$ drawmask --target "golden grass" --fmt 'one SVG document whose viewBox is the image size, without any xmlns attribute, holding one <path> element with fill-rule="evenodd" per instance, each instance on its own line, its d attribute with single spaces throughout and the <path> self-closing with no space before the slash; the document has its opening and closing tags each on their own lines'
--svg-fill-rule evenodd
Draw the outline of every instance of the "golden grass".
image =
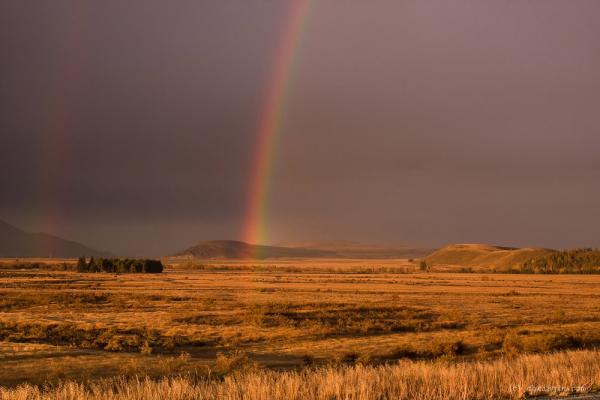
<svg viewBox="0 0 600 400">
<path fill-rule="evenodd" d="M 212 371 L 221 375 L 229 370 L 248 370 L 247 366 L 289 371 L 308 365 L 319 368 L 336 363 L 344 372 L 359 364 L 377 367 L 409 359 L 460 362 L 486 361 L 526 353 L 545 353 L 560 350 L 594 349 L 600 346 L 600 275 L 534 275 L 431 273 L 418 272 L 418 266 L 405 260 L 266 260 L 261 262 L 223 261 L 204 262 L 202 267 L 184 262 L 169 264 L 163 274 L 87 274 L 68 271 L 17 270 L 6 267 L 0 270 L 0 385 L 15 387 L 22 383 L 39 384 L 63 380 L 80 381 L 139 375 L 158 379 L 164 376 Z M 271 377 L 268 371 L 257 374 Z"/>
<path fill-rule="evenodd" d="M 501 359 L 491 362 L 439 363 L 402 361 L 395 365 L 373 367 L 360 365 L 349 367 L 329 367 L 282 372 L 263 370 L 229 375 L 222 379 L 209 378 L 197 379 L 178 377 L 158 380 L 144 379 L 116 379 L 86 384 L 67 382 L 46 389 L 24 384 L 16 389 L 0 389 L 0 400 L 98 400 L 103 399 L 126 400 L 179 399 L 278 400 L 321 400 L 343 399 L 366 400 L 401 399 L 438 400 L 453 399 L 504 399 L 519 398 L 530 395 L 561 395 L 575 393 L 585 393 L 598 388 L 600 381 L 600 353 L 595 351 L 578 351 L 545 355 L 527 355 L 512 359 Z"/>
<path fill-rule="evenodd" d="M 537 248 L 510 248 L 500 247 L 478 244 L 457 244 L 447 246 L 437 250 L 425 258 L 428 265 L 436 270 L 450 270 L 458 268 L 473 270 L 477 272 L 505 272 L 509 271 L 517 265 L 533 258 L 542 257 L 551 254 L 553 250 Z"/>
</svg>

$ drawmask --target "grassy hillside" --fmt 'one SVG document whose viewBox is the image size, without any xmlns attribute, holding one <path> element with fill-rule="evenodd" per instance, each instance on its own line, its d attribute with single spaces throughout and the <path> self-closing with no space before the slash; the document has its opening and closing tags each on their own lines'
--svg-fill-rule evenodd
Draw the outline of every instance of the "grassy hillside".
<svg viewBox="0 0 600 400">
<path fill-rule="evenodd" d="M 589 249 L 578 249 L 555 252 L 539 257 L 525 261 L 519 265 L 521 271 L 529 273 L 539 273 L 554 274 L 556 273 L 571 274 L 575 273 L 584 274 L 600 273 L 600 250 L 587 248 Z"/>
<path fill-rule="evenodd" d="M 444 247 L 434 252 L 425 258 L 425 260 L 429 266 L 454 266 L 469 267 L 475 269 L 494 269 L 499 271 L 509 269 L 530 259 L 546 256 L 555 252 L 554 250 L 535 248 L 517 248 L 493 246 L 481 244 L 456 244 Z"/>
</svg>

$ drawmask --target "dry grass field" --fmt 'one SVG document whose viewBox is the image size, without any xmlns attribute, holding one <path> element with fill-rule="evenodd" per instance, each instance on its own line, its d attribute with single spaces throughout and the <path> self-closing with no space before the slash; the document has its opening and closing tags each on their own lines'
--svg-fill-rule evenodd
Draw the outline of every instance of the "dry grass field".
<svg viewBox="0 0 600 400">
<path fill-rule="evenodd" d="M 590 392 L 600 380 L 600 353 L 588 351 L 574 351 L 549 355 L 525 355 L 514 359 L 489 362 L 450 363 L 446 361 L 437 363 L 401 361 L 393 365 L 379 366 L 333 366 L 295 371 L 280 371 L 264 370 L 230 374 L 221 379 L 181 376 L 154 380 L 146 378 L 119 378 L 84 384 L 69 381 L 52 387 L 42 388 L 26 385 L 11 389 L 0 389 L 0 399 L 7 400 L 72 400 L 76 399 L 95 400 L 111 399 L 116 400 L 193 400 L 197 399 L 262 400 L 314 400 L 351 399 L 370 400 L 395 399 L 444 400 L 448 399 L 481 400 L 526 398 L 548 395 L 560 397 Z"/>
<path fill-rule="evenodd" d="M 431 272 L 420 272 L 417 264 L 402 260 L 293 260 L 250 262 L 237 261 L 197 263 L 168 259 L 163 274 L 88 274 L 55 270 L 13 269 L 9 260 L 0 265 L 0 387 L 0 399 L 45 398 L 152 398 L 147 391 L 155 391 L 155 398 L 350 398 L 354 399 L 397 398 L 508 398 L 524 394 L 530 385 L 581 386 L 587 391 L 600 383 L 600 359 L 594 349 L 600 345 L 600 275 L 525 275 Z M 34 385 L 45 383 L 54 385 L 43 396 Z M 84 382 L 83 387 L 72 383 L 56 386 L 59 381 Z"/>
</svg>

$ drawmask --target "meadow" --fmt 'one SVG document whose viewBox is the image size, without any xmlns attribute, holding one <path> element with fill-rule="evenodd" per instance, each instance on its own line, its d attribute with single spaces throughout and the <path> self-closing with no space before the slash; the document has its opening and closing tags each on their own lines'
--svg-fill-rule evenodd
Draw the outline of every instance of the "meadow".
<svg viewBox="0 0 600 400">
<path fill-rule="evenodd" d="M 584 392 L 600 386 L 600 358 L 595 349 L 600 346 L 600 276 L 460 273 L 446 269 L 421 271 L 418 263 L 405 260 L 321 260 L 313 259 L 250 262 L 163 260 L 166 269 L 158 274 L 81 273 L 57 268 L 19 268 L 12 259 L 0 263 L 0 376 L 0 399 L 43 398 L 153 398 L 199 398 L 359 398 L 512 398 L 523 395 L 535 385 L 546 388 L 539 393 L 564 391 L 573 387 Z M 72 263 L 76 260 L 61 260 L 53 264 Z"/>
</svg>

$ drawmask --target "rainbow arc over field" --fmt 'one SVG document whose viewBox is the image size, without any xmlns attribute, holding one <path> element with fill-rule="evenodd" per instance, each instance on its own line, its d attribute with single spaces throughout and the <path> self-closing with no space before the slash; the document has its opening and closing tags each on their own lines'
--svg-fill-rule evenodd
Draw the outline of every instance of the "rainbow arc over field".
<svg viewBox="0 0 600 400">
<path fill-rule="evenodd" d="M 267 214 L 269 207 L 269 192 L 271 183 L 278 140 L 281 134 L 285 110 L 285 104 L 293 73 L 294 65 L 298 55 L 302 35 L 311 6 L 314 0 L 291 0 L 289 12 L 279 44 L 274 65 L 268 83 L 258 128 L 256 149 L 251 171 L 243 235 L 245 242 L 253 244 L 261 244 L 267 242 Z"/>
<path fill-rule="evenodd" d="M 39 186 L 36 195 L 39 200 L 39 223 L 42 230 L 55 231 L 57 223 L 61 220 L 65 195 L 69 190 L 68 184 L 74 170 L 73 166 L 72 141 L 78 124 L 82 72 L 85 67 L 85 42 L 89 33 L 88 27 L 93 14 L 88 3 L 80 2 L 69 8 L 69 12 L 62 15 L 64 29 L 59 38 L 57 49 L 48 61 L 53 73 L 46 99 L 43 118 L 46 122 L 42 131 L 41 139 L 37 144 L 40 150 L 40 164 L 45 166 L 38 171 Z"/>
</svg>

